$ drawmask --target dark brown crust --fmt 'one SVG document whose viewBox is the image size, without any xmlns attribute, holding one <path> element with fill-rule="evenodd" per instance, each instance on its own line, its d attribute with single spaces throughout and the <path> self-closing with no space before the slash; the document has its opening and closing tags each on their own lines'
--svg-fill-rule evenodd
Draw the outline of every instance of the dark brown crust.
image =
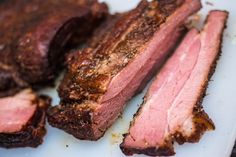
<svg viewBox="0 0 236 157">
<path fill-rule="evenodd" d="M 68 105 L 63 105 L 55 106 L 50 108 L 47 113 L 48 115 L 48 123 L 54 127 L 59 128 L 74 136 L 75 137 L 83 140 L 83 139 L 96 141 L 100 137 L 98 137 L 94 135 L 94 131 L 92 127 L 92 119 L 91 115 L 93 114 L 93 109 L 89 106 L 85 106 L 81 107 L 81 105 L 72 105 L 75 104 L 79 104 L 82 102 L 79 100 L 75 101 L 75 100 L 70 101 L 70 100 L 65 101 L 67 102 L 61 102 L 66 104 Z M 105 22 L 101 24 L 101 26 L 95 30 L 93 34 L 91 39 L 87 42 L 88 49 L 93 49 L 97 47 L 102 39 L 107 38 L 108 36 L 107 31 L 108 33 L 113 26 L 114 28 L 114 26 L 117 21 L 124 13 L 122 14 L 117 14 L 108 16 Z M 72 80 L 69 78 L 72 77 L 68 74 L 64 77 L 63 81 L 60 86 L 59 91 L 60 91 L 60 95 L 66 97 L 64 96 L 68 93 L 63 91 L 71 90 L 70 89 L 67 84 L 71 84 Z M 67 60 L 68 64 L 74 60 L 76 60 L 78 56 L 77 57 L 78 53 L 72 53 L 67 56 Z M 101 135 L 100 138 L 106 132 L 104 131 L 100 131 Z"/>
<path fill-rule="evenodd" d="M 8 148 L 25 147 L 34 147 L 34 148 L 41 144 L 43 142 L 43 138 L 46 133 L 45 124 L 46 114 L 45 110 L 47 109 L 51 102 L 51 98 L 50 98 L 46 96 L 41 96 L 35 101 L 37 101 L 38 107 L 34 115 L 29 122 L 25 125 L 21 131 L 14 133 L 6 134 L 8 133 L 0 133 L 0 147 Z"/>
<path fill-rule="evenodd" d="M 98 45 L 99 46 L 101 40 L 106 40 L 103 38 L 107 38 L 108 37 L 108 33 L 112 27 L 114 27 L 115 24 L 119 17 L 123 15 L 124 14 L 114 14 L 116 15 L 112 15 L 108 16 L 106 20 L 96 29 L 92 35 L 91 39 L 88 40 L 86 45 L 86 49 L 81 51 L 80 53 L 84 53 L 88 52 L 89 53 L 91 49 L 95 49 Z M 58 90 L 59 92 L 59 96 L 63 98 L 68 97 L 69 97 L 69 93 L 72 94 L 68 91 L 70 91 L 72 87 L 70 87 L 74 84 L 72 79 L 70 78 L 72 77 L 70 73 L 66 73 L 66 74 L 60 85 Z M 79 58 L 80 60 L 82 55 L 77 52 L 78 51 L 74 52 L 73 52 L 67 55 L 66 60 L 67 58 L 68 69 L 70 64 Z"/>
<path fill-rule="evenodd" d="M 0 19 L 3 21 L 0 25 L 0 37 L 1 35 L 0 44 L 0 97 L 14 94 L 20 90 L 20 89 L 32 86 L 38 88 L 52 83 L 64 64 L 64 54 L 71 48 L 77 47 L 88 39 L 93 29 L 99 25 L 101 21 L 103 21 L 107 15 L 108 9 L 105 3 L 100 3 L 96 0 L 81 1 L 73 0 L 50 0 L 46 1 L 34 0 L 24 0 L 20 1 L 12 0 L 1 3 Z M 21 17 L 16 15 L 21 14 Z"/>
<path fill-rule="evenodd" d="M 77 44 L 74 39 L 73 45 L 77 46 L 87 39 L 90 35 L 94 27 L 98 25 L 101 21 L 104 16 L 106 16 L 107 10 L 106 5 L 100 4 L 102 5 L 97 4 L 97 1 L 88 6 L 84 6 L 78 5 L 75 0 L 75 3 L 67 6 L 62 6 L 66 9 L 62 9 L 60 5 L 60 14 L 57 12 L 48 15 L 48 16 L 45 20 L 39 21 L 39 26 L 45 23 L 49 25 L 45 28 L 39 28 L 42 29 L 50 30 L 49 35 L 36 41 L 38 43 L 48 44 L 47 51 L 49 52 L 42 52 L 47 54 L 46 58 L 40 56 L 37 62 L 38 64 L 33 63 L 31 60 L 28 60 L 28 54 L 34 54 L 34 56 L 37 56 L 38 52 L 34 50 L 33 52 L 30 47 L 35 45 L 33 38 L 30 36 L 23 40 L 20 37 L 21 45 L 17 45 L 18 47 L 18 51 L 15 58 L 18 64 L 21 76 L 23 79 L 30 83 L 35 83 L 49 81 L 55 78 L 56 72 L 60 69 L 59 65 L 63 65 L 64 55 L 67 51 L 67 43 L 71 41 L 70 36 L 77 37 Z M 30 31 L 26 34 L 33 34 L 41 33 L 42 30 Z M 32 41 L 32 43 L 23 45 L 22 47 L 22 42 L 28 40 Z M 58 21 L 55 23 L 46 23 L 51 20 Z M 97 14 L 92 15 L 94 11 L 91 9 L 94 9 Z M 53 34 L 56 29 L 56 35 Z M 97 9 L 100 9 L 99 13 Z M 70 46 L 72 46 L 71 42 Z M 30 73 L 34 73 L 30 75 Z"/>
<path fill-rule="evenodd" d="M 217 61 L 219 60 L 221 53 L 221 49 L 223 37 L 224 27 L 220 35 L 221 36 L 220 43 L 219 51 L 216 56 L 213 63 L 210 67 L 210 72 L 209 72 L 207 80 L 205 80 L 204 84 L 202 87 L 202 89 L 197 102 L 193 110 L 193 115 L 194 129 L 195 129 L 190 136 L 186 136 L 184 135 L 180 132 L 176 132 L 175 134 L 171 135 L 171 138 L 168 138 L 164 144 L 158 148 L 152 148 L 154 147 L 142 149 L 131 148 L 127 148 L 127 146 L 125 146 L 124 141 L 121 143 L 120 147 L 124 154 L 128 155 L 139 154 L 145 154 L 151 156 L 171 156 L 175 154 L 173 146 L 173 142 L 175 141 L 179 143 L 180 144 L 184 144 L 185 142 L 194 143 L 199 142 L 200 139 L 203 134 L 207 131 L 214 130 L 215 126 L 213 122 L 205 112 L 203 109 L 202 103 L 203 99 L 206 95 L 206 92 L 209 81 L 214 73 L 217 65 Z M 141 104 L 141 106 L 138 110 L 138 111 L 134 116 L 134 120 L 141 110 L 142 106 Z M 125 137 L 129 134 L 124 134 L 124 139 L 126 138 Z M 208 19 L 208 16 L 205 22 L 206 23 Z M 228 15 L 227 11 L 224 12 Z M 225 23 L 225 29 L 226 27 L 226 21 Z M 145 104 L 145 98 L 144 100 L 143 104 L 144 102 Z M 227 17 L 225 20 L 227 21 Z"/>
<path fill-rule="evenodd" d="M 73 135 L 73 136 L 82 140 L 84 139 L 89 140 L 98 140 L 98 138 L 94 136 L 94 131 L 92 127 L 92 117 L 93 109 L 88 106 L 78 106 L 78 108 L 74 105 L 63 106 L 59 105 L 61 106 L 52 107 L 48 109 L 47 115 L 48 121 L 51 126 L 59 128 L 67 132 L 68 133 Z"/>
<path fill-rule="evenodd" d="M 154 2 L 148 3 L 147 1 L 143 0 L 136 9 L 124 15 L 119 19 L 111 30 L 105 34 L 105 37 L 101 41 L 98 46 L 94 49 L 87 49 L 82 52 L 78 50 L 77 55 L 74 55 L 75 60 L 71 59 L 69 63 L 68 71 L 64 80 L 59 88 L 59 95 L 63 100 L 74 99 L 74 100 L 83 99 L 97 101 L 106 91 L 109 83 L 112 78 L 120 71 L 143 49 L 160 25 L 164 23 L 169 14 L 171 14 L 174 8 L 171 8 L 167 15 L 166 11 L 171 7 L 163 5 Z M 115 57 L 119 56 L 119 61 L 115 61 L 111 56 Z M 171 6 L 177 7 L 173 2 Z M 67 81 L 69 77 L 71 81 Z"/>
<path fill-rule="evenodd" d="M 175 155 L 174 149 L 173 147 L 173 143 L 170 143 L 162 146 L 158 148 L 154 147 L 140 148 L 130 148 L 126 146 L 125 145 L 123 142 L 120 144 L 120 148 L 124 154 L 128 156 L 132 156 L 134 154 L 144 154 L 150 156 L 170 156 Z M 124 139 L 126 135 L 125 133 L 124 137 Z"/>
<path fill-rule="evenodd" d="M 143 13 L 148 4 L 146 1 L 142 1 L 140 5 L 134 10 L 125 15 L 120 20 L 116 22 L 115 26 L 110 29 L 112 30 L 107 31 L 103 39 L 99 42 L 99 46 L 94 49 L 86 49 L 82 52 L 78 51 L 74 56 L 75 60 L 71 59 L 68 64 L 68 71 L 65 78 L 59 88 L 59 95 L 63 100 L 72 99 L 78 100 L 79 99 L 85 99 L 87 95 L 91 99 L 97 99 L 99 95 L 103 94 L 106 89 L 101 87 L 101 83 L 105 81 L 108 82 L 111 76 L 107 75 L 94 75 L 94 77 L 89 77 L 89 71 L 93 74 L 95 73 L 94 69 L 95 65 L 105 59 L 105 57 L 98 57 L 103 56 L 109 57 L 109 51 L 116 42 L 119 42 L 121 36 L 125 33 L 127 29 L 134 21 L 136 19 Z M 68 81 L 69 78 L 72 81 Z M 99 79 L 99 77 L 102 78 L 104 79 Z"/>
<path fill-rule="evenodd" d="M 124 14 L 117 20 L 112 28 L 104 35 L 102 35 L 103 39 L 98 44 L 96 43 L 97 39 L 95 41 L 96 49 L 86 49 L 82 52 L 80 51 L 74 54 L 69 57 L 69 64 L 68 71 L 62 83 L 59 88 L 59 94 L 62 100 L 59 106 L 52 107 L 48 111 L 48 118 L 49 124 L 55 127 L 60 128 L 80 139 L 92 140 L 96 140 L 103 136 L 106 130 L 110 125 L 104 124 L 104 126 L 98 126 L 95 119 L 97 112 L 93 110 L 93 104 L 100 103 L 99 98 L 107 91 L 107 82 L 128 64 L 126 63 L 117 65 L 114 70 L 108 72 L 103 75 L 97 75 L 95 69 L 97 62 L 107 61 L 110 56 L 110 53 L 117 54 L 121 54 L 125 57 L 124 51 L 130 55 L 127 61 L 131 61 L 142 50 L 139 46 L 145 47 L 163 22 L 164 23 L 169 14 L 171 14 L 173 10 L 168 13 L 162 11 L 165 6 L 159 5 L 155 2 L 149 3 L 145 0 L 143 0 L 135 10 Z M 123 42 L 123 35 L 130 40 Z M 141 41 L 142 39 L 142 44 L 136 44 Z M 91 78 L 89 75 L 90 71 L 92 74 Z M 115 45 L 117 44 L 122 44 L 119 46 Z M 112 50 L 114 46 L 116 50 Z M 122 60 L 121 56 L 118 60 Z M 89 105 L 85 105 L 87 101 Z M 132 40 L 137 39 L 139 40 Z"/>
</svg>

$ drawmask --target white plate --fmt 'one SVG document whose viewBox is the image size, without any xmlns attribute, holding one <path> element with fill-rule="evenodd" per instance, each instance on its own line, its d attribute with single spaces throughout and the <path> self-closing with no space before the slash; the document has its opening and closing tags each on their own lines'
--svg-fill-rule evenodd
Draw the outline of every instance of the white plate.
<svg viewBox="0 0 236 157">
<path fill-rule="evenodd" d="M 208 11 L 214 9 L 221 9 L 228 10 L 230 13 L 227 30 L 225 31 L 222 57 L 219 61 L 216 71 L 209 86 L 207 93 L 209 94 L 204 100 L 203 105 L 206 111 L 216 124 L 216 130 L 212 132 L 208 132 L 204 135 L 199 143 L 195 144 L 185 144 L 181 146 L 175 145 L 176 154 L 177 153 L 175 157 L 229 157 L 236 137 L 236 0 L 208 0 L 208 2 L 212 2 L 215 6 L 206 5 L 205 0 L 202 1 L 204 6 L 201 11 L 202 19 L 203 20 Z M 48 133 L 44 139 L 44 143 L 36 149 L 30 148 L 21 148 L 8 150 L 0 148 L 0 157 L 124 157 L 118 146 L 122 140 L 122 134 L 126 132 L 133 115 L 142 101 L 142 98 L 145 92 L 142 93 L 131 100 L 123 115 L 123 118 L 118 120 L 107 132 L 103 138 L 96 142 L 84 141 L 78 140 L 60 130 L 51 127 L 47 125 L 47 129 Z M 139 0 L 103 0 L 109 4 L 112 12 L 121 11 L 125 11 L 136 6 Z M 57 104 L 59 100 L 56 91 L 53 89 L 48 89 L 44 91 L 53 97 L 53 104 Z M 145 157 L 141 155 L 140 157 Z"/>
</svg>

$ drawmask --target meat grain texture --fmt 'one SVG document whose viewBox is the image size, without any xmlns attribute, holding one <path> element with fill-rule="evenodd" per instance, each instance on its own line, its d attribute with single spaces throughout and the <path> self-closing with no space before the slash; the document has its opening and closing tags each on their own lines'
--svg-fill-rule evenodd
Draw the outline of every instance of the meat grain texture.
<svg viewBox="0 0 236 157">
<path fill-rule="evenodd" d="M 97 46 L 79 51 L 68 58 L 68 68 L 65 76 L 59 88 L 59 93 L 61 100 L 60 105 L 51 107 L 48 112 L 48 122 L 53 126 L 62 129 L 67 132 L 80 139 L 91 140 L 96 140 L 103 136 L 105 132 L 119 116 L 125 107 L 125 104 L 137 93 L 142 90 L 145 85 L 160 67 L 171 53 L 180 39 L 183 33 L 182 28 L 186 19 L 192 14 L 199 10 L 201 6 L 199 0 L 188 0 L 184 1 L 180 0 L 166 1 L 165 0 L 148 2 L 143 0 L 136 9 L 122 15 L 112 24 L 113 26 L 103 35 L 101 40 Z"/>
<path fill-rule="evenodd" d="M 187 35 L 179 47 L 171 58 L 167 62 L 151 85 L 144 99 L 144 101 L 141 107 L 135 116 L 133 121 L 130 126 L 129 133 L 125 135 L 123 142 L 120 146 L 122 150 L 126 155 L 139 154 L 144 154 L 152 156 L 170 156 L 175 154 L 173 146 L 174 140 L 180 144 L 187 142 L 193 143 L 198 142 L 205 131 L 216 129 L 212 121 L 204 111 L 202 105 L 202 100 L 205 95 L 208 82 L 215 69 L 216 63 L 221 51 L 221 43 L 224 29 L 227 21 L 228 13 L 224 11 L 211 11 L 206 21 L 204 28 L 201 32 L 193 28 Z"/>
</svg>

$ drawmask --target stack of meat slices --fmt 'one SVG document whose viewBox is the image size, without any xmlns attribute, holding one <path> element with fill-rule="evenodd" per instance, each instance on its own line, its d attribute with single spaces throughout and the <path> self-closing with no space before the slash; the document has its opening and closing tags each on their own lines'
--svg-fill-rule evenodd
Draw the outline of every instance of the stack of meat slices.
<svg viewBox="0 0 236 157">
<path fill-rule="evenodd" d="M 199 0 L 173 0 L 169 1 L 163 0 L 149 2 L 143 0 L 136 9 L 119 16 L 111 27 L 102 37 L 101 41 L 93 48 L 89 48 L 83 51 L 79 51 L 72 55 L 68 60 L 68 70 L 59 88 L 59 94 L 61 98 L 61 104 L 50 108 L 48 112 L 48 119 L 50 124 L 55 127 L 62 129 L 80 139 L 93 140 L 99 139 L 118 117 L 124 109 L 127 102 L 129 100 L 144 87 L 153 75 L 160 67 L 173 50 L 180 39 L 183 33 L 182 29 L 185 21 L 190 15 L 196 12 L 201 8 L 201 4 Z"/>
<path fill-rule="evenodd" d="M 35 0 L 26 1 L 10 0 L 0 2 L 0 20 L 5 22 L 0 23 L 0 146 L 8 148 L 28 146 L 35 147 L 42 143 L 42 139 L 46 132 L 45 127 L 45 112 L 50 103 L 49 97 L 39 96 L 30 90 L 22 90 L 31 87 L 40 86 L 53 80 L 60 68 L 64 63 L 65 54 L 68 49 L 87 41 L 87 47 L 83 49 L 79 48 L 67 57 L 67 72 L 59 88 L 59 93 L 61 100 L 60 105 L 48 108 L 48 120 L 51 125 L 64 130 L 79 139 L 92 140 L 98 140 L 119 116 L 125 107 L 126 103 L 136 94 L 142 90 L 155 73 L 160 70 L 159 74 L 150 87 L 142 105 L 131 124 L 129 131 L 125 136 L 121 148 L 126 155 L 139 154 L 144 154 L 152 156 L 165 156 L 174 155 L 173 141 L 176 141 L 181 144 L 185 142 L 197 142 L 205 131 L 215 129 L 214 124 L 204 111 L 201 105 L 209 78 L 213 73 L 220 50 L 221 39 L 228 15 L 225 11 L 213 11 L 209 14 L 204 29 L 200 32 L 193 28 L 186 36 L 176 51 L 161 70 L 160 68 L 175 49 L 186 32 L 185 23 L 189 16 L 197 12 L 201 7 L 200 0 L 154 0 L 150 2 L 144 0 L 134 9 L 126 13 L 107 16 L 107 6 L 94 0 L 49 0 L 45 1 Z M 88 41 L 93 29 L 105 19 L 106 20 L 94 33 L 92 38 Z"/>
<path fill-rule="evenodd" d="M 46 117 L 45 111 L 50 104 L 51 100 L 45 96 L 38 96 L 29 89 L 26 89 L 17 94 L 13 96 L 2 98 L 0 100 L 0 146 L 8 148 L 17 147 L 21 147 L 25 146 L 36 147 L 42 143 L 43 139 L 42 139 L 46 132 L 45 127 L 45 115 Z"/>
<path fill-rule="evenodd" d="M 130 126 L 129 133 L 125 135 L 124 141 L 121 145 L 122 151 L 127 155 L 131 155 L 135 153 L 153 156 L 167 156 L 174 155 L 173 141 L 177 141 L 180 145 L 186 142 L 198 142 L 201 136 L 205 131 L 214 129 L 214 125 L 202 108 L 201 103 L 205 93 L 206 87 L 211 75 L 213 74 L 220 51 L 221 42 L 223 31 L 227 21 L 228 13 L 223 11 L 211 11 L 208 17 L 204 28 L 200 33 L 195 29 L 190 30 L 181 44 L 172 57 L 168 61 L 162 69 L 150 87 L 146 95 L 142 106 L 139 110 Z"/>
</svg>

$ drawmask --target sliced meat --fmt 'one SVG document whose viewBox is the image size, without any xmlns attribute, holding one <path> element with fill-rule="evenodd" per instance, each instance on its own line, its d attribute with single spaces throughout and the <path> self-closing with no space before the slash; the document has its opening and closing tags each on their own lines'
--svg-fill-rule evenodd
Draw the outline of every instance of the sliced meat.
<svg viewBox="0 0 236 157">
<path fill-rule="evenodd" d="M 43 142 L 43 137 L 46 133 L 45 126 L 45 111 L 50 104 L 51 100 L 50 98 L 43 96 L 38 96 L 30 90 L 26 89 L 15 95 L 10 97 L 1 98 L 0 101 L 0 147 L 10 148 L 17 147 L 36 147 Z"/>
<path fill-rule="evenodd" d="M 5 95 L 14 93 L 20 89 L 31 85 L 47 83 L 54 79 L 58 71 L 63 64 L 64 55 L 68 48 L 72 44 L 77 46 L 87 39 L 90 35 L 93 29 L 98 26 L 101 21 L 107 16 L 107 7 L 104 3 L 99 3 L 95 0 L 84 2 L 86 1 L 68 0 L 49 0 L 45 1 L 35 0 L 24 0 L 20 1 L 12 0 L 0 2 L 0 17 L 1 21 L 0 26 L 0 95 L 5 96 Z"/>
<path fill-rule="evenodd" d="M 60 105 L 50 108 L 48 112 L 48 121 L 53 126 L 62 129 L 80 139 L 93 140 L 99 139 L 118 117 L 124 109 L 126 102 L 132 98 L 137 92 L 141 90 L 150 78 L 153 73 L 157 71 L 175 46 L 183 33 L 181 29 L 185 20 L 190 15 L 194 13 L 201 8 L 200 1 L 196 0 L 176 1 L 169 3 L 160 2 L 156 1 L 150 2 L 143 0 L 137 8 L 121 16 L 110 30 L 104 36 L 103 40 L 101 40 L 96 48 L 92 49 L 87 49 L 82 52 L 78 51 L 69 61 L 68 71 L 59 89 L 59 94 L 61 98 Z"/>
<path fill-rule="evenodd" d="M 205 131 L 215 129 L 214 124 L 204 111 L 201 105 L 202 99 L 205 94 L 207 84 L 215 68 L 216 62 L 220 52 L 221 41 L 228 14 L 227 12 L 221 11 L 211 11 L 207 19 L 204 29 L 199 33 L 196 29 L 192 29 L 187 35 L 179 47 L 171 58 L 167 62 L 151 85 L 146 95 L 142 106 L 139 110 L 130 126 L 129 133 L 125 135 L 121 148 L 126 155 L 139 154 L 144 154 L 152 156 L 167 156 L 174 155 L 173 142 L 176 141 L 180 144 L 187 142 L 198 142 L 201 136 Z"/>
</svg>

